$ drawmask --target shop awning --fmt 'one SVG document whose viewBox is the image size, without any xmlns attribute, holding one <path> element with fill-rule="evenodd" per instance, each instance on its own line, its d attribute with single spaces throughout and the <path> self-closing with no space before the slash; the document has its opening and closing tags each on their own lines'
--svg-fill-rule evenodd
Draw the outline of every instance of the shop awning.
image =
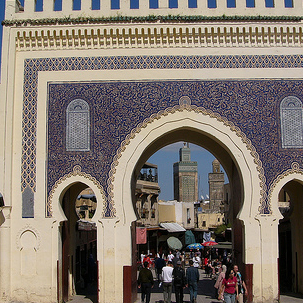
<svg viewBox="0 0 303 303">
<path fill-rule="evenodd" d="M 218 242 L 218 245 L 213 246 L 213 248 L 223 249 L 227 249 L 232 250 L 232 243 L 230 242 Z"/>
<path fill-rule="evenodd" d="M 187 230 L 185 229 L 177 223 L 160 223 L 160 226 L 167 230 L 169 232 L 184 232 Z"/>
</svg>

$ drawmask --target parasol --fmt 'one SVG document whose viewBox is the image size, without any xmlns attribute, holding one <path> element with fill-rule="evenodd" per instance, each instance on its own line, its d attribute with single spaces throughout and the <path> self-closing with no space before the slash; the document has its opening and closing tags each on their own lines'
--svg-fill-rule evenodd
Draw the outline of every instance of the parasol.
<svg viewBox="0 0 303 303">
<path fill-rule="evenodd" d="M 218 245 L 218 243 L 214 241 L 205 241 L 207 242 L 203 242 L 202 245 L 205 246 L 210 247 L 208 246 L 213 246 Z"/>
<path fill-rule="evenodd" d="M 186 247 L 189 249 L 201 249 L 204 247 L 199 243 L 194 243 L 189 245 Z"/>
<path fill-rule="evenodd" d="M 178 238 L 174 237 L 170 237 L 167 239 L 167 243 L 170 249 L 174 250 L 178 249 L 179 251 L 182 247 L 183 246 L 181 242 Z"/>
</svg>

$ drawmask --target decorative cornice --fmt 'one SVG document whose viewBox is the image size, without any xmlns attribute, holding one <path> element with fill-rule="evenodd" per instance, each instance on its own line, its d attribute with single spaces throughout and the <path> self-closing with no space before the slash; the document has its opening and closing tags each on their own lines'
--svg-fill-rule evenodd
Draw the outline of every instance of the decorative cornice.
<svg viewBox="0 0 303 303">
<path fill-rule="evenodd" d="M 299 16 L 260 16 L 262 15 L 254 16 L 241 16 L 237 15 L 231 16 L 224 15 L 218 16 L 188 15 L 188 16 L 175 15 L 159 16 L 152 15 L 146 16 L 119 16 L 103 17 L 82 17 L 72 18 L 68 16 L 63 18 L 54 18 L 32 19 L 28 19 L 24 20 L 20 19 L 14 20 L 6 20 L 2 21 L 2 26 L 20 26 L 51 25 L 59 25 L 82 24 L 96 24 L 119 23 L 153 23 L 157 22 L 164 23 L 189 23 L 195 22 L 199 23 L 203 22 L 222 21 L 239 21 L 243 22 L 248 21 L 262 21 L 279 22 L 283 21 L 294 22 L 302 21 L 303 17 Z"/>
<path fill-rule="evenodd" d="M 275 24 L 261 25 L 248 25 L 244 23 L 214 24 L 176 24 L 165 24 L 156 23 L 154 24 L 142 24 L 139 29 L 135 24 L 122 25 L 114 24 L 111 28 L 98 26 L 72 28 L 49 28 L 45 29 L 31 28 L 21 28 L 17 31 L 16 42 L 16 47 L 18 51 L 58 49 L 90 49 L 137 48 L 172 47 L 176 48 L 181 47 L 271 47 L 283 47 L 287 46 L 298 47 L 302 47 L 303 41 L 303 35 L 302 26 L 294 24 L 292 25 Z"/>
</svg>

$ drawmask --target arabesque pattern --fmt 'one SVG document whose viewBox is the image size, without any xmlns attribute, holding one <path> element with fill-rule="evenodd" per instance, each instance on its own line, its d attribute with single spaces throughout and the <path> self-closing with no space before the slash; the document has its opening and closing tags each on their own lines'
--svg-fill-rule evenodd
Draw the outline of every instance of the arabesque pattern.
<svg viewBox="0 0 303 303">
<path fill-rule="evenodd" d="M 302 83 L 298 81 L 202 81 L 131 83 L 73 83 L 62 84 L 50 91 L 50 114 L 54 104 L 60 99 L 62 103 L 58 110 L 64 109 L 67 103 L 76 98 L 84 98 L 95 112 L 94 131 L 90 142 L 99 146 L 91 146 L 91 152 L 62 153 L 60 157 L 55 157 L 51 148 L 49 150 L 48 177 L 48 193 L 58 179 L 71 170 L 73 166 L 79 164 L 83 165 L 83 159 L 87 157 L 87 153 L 94 159 L 103 163 L 103 167 L 98 170 L 98 178 L 103 187 L 107 188 L 108 200 L 104 214 L 111 217 L 114 213 L 111 198 L 111 188 L 108 179 L 114 155 L 128 134 L 152 114 L 173 107 L 183 95 L 188 95 L 194 106 L 202 106 L 227 119 L 241 129 L 256 148 L 264 167 L 267 184 L 271 182 L 275 176 L 286 168 L 286 162 L 293 161 L 302 162 L 301 153 L 282 150 L 280 144 L 278 105 L 285 96 L 294 95 L 302 99 Z M 39 58 L 25 60 L 24 75 L 23 125 L 22 182 L 22 191 L 28 186 L 34 193 L 36 184 L 36 137 L 37 103 L 37 83 L 39 71 L 115 70 L 132 69 L 176 69 L 239 68 L 303 68 L 303 55 L 236 55 L 234 56 L 148 56 L 94 57 Z M 60 114 L 56 109 L 56 121 L 49 120 L 49 135 L 54 134 L 58 124 L 64 123 L 65 117 L 59 118 Z M 270 207 L 265 203 L 261 209 L 261 213 L 270 213 Z M 85 166 L 83 170 L 95 176 L 97 172 Z M 102 136 L 105 132 L 104 127 L 110 127 L 110 137 Z M 57 134 L 59 139 L 61 135 L 65 136 L 64 125 Z M 59 145 L 55 145 L 59 151 L 62 146 L 63 139 Z M 103 140 L 95 141 L 98 134 Z M 277 156 L 284 160 L 276 162 Z M 100 145 L 101 152 L 95 152 Z M 61 168 L 54 170 L 54 164 Z M 97 89 L 97 93 L 93 94 L 90 92 Z M 98 101 L 92 96 L 99 96 Z M 60 98 L 56 97 L 60 90 Z M 118 123 L 112 119 L 120 119 Z M 97 124 L 103 127 L 98 129 Z M 105 139 L 105 144 L 100 143 Z"/>
</svg>

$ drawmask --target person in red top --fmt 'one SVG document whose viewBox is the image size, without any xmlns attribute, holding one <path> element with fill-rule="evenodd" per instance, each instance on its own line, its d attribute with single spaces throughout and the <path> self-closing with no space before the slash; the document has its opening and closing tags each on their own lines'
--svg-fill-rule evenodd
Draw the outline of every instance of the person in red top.
<svg viewBox="0 0 303 303">
<path fill-rule="evenodd" d="M 221 295 L 224 291 L 224 299 L 225 303 L 235 303 L 236 297 L 238 300 L 238 295 L 237 278 L 236 278 L 233 270 L 231 269 L 229 269 L 226 273 L 225 277 L 223 280 L 220 293 Z"/>
<path fill-rule="evenodd" d="M 149 255 L 148 254 L 144 257 L 143 261 L 143 265 L 146 261 L 148 264 L 148 268 L 151 267 L 152 263 L 152 262 Z"/>
</svg>

